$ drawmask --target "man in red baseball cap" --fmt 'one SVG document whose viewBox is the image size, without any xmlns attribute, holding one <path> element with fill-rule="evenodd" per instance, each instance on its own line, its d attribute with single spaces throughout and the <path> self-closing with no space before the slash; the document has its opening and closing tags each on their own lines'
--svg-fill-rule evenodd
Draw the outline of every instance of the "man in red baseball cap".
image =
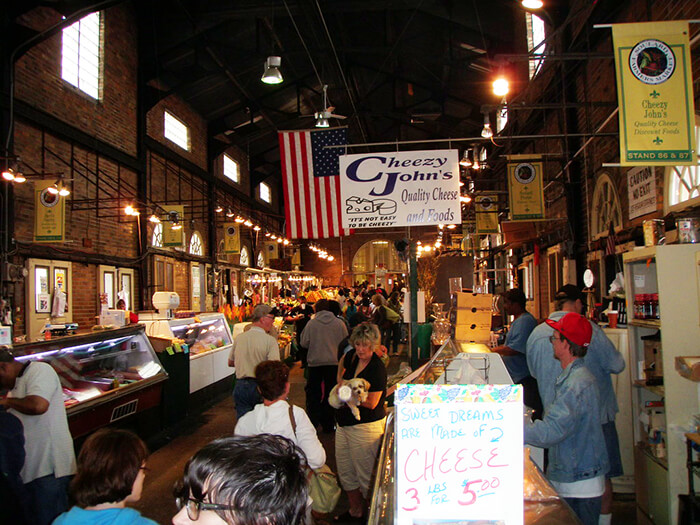
<svg viewBox="0 0 700 525">
<path fill-rule="evenodd" d="M 549 461 L 546 472 L 547 477 L 561 496 L 565 498 L 584 525 L 598 525 L 602 496 L 605 486 L 605 476 L 609 468 L 608 456 L 600 419 L 598 386 L 595 378 L 585 366 L 583 360 L 592 336 L 592 328 L 587 319 L 574 312 L 567 314 L 557 321 L 549 319 L 545 322 L 555 330 L 550 338 L 555 358 L 559 361 L 562 371 L 556 380 L 554 399 L 545 409 L 544 419 L 525 423 L 524 440 L 526 444 L 549 449 Z"/>
</svg>

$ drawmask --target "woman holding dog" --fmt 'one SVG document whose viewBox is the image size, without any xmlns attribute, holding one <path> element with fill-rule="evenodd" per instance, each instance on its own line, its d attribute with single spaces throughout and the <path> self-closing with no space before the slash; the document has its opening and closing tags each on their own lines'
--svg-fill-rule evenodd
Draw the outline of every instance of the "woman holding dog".
<svg viewBox="0 0 700 525">
<path fill-rule="evenodd" d="M 386 369 L 382 361 L 375 352 L 375 348 L 380 345 L 380 333 L 376 325 L 369 323 L 362 323 L 354 328 L 349 340 L 353 348 L 340 360 L 338 370 L 338 386 L 354 378 L 362 378 L 369 382 L 367 399 L 359 405 L 360 420 L 356 419 L 346 405 L 336 411 L 337 427 L 335 441 L 337 468 L 342 487 L 348 493 L 349 509 L 344 515 L 336 516 L 335 521 L 353 521 L 362 522 L 366 509 L 373 468 L 378 454 L 385 425 L 385 410 L 384 403 L 386 395 L 387 377 Z"/>
</svg>

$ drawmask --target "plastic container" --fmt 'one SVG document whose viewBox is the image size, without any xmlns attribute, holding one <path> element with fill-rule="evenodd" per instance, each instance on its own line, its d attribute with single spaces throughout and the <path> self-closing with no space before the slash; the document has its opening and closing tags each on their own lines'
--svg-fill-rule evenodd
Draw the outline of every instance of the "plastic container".
<svg viewBox="0 0 700 525">
<path fill-rule="evenodd" d="M 651 219 L 643 221 L 644 242 L 645 246 L 651 246 L 658 245 L 665 237 L 665 227 L 663 219 Z"/>
<path fill-rule="evenodd" d="M 700 241 L 700 238 L 698 234 L 698 229 L 700 224 L 697 218 L 678 218 L 676 221 L 678 236 L 678 242 L 681 244 L 696 243 Z"/>
</svg>

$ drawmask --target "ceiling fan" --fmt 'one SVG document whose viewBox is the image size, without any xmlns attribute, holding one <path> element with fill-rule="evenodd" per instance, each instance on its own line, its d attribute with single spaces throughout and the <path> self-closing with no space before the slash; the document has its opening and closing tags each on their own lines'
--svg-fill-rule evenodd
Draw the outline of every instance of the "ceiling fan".
<svg viewBox="0 0 700 525">
<path fill-rule="evenodd" d="M 316 120 L 316 127 L 326 128 L 330 126 L 329 122 L 329 118 L 342 119 L 348 118 L 345 116 L 332 113 L 336 108 L 332 106 L 328 106 L 327 93 L 328 85 L 323 85 L 323 110 L 319 112 L 315 112 L 313 116 Z M 307 116 L 312 116 L 310 115 L 304 115 Z"/>
</svg>

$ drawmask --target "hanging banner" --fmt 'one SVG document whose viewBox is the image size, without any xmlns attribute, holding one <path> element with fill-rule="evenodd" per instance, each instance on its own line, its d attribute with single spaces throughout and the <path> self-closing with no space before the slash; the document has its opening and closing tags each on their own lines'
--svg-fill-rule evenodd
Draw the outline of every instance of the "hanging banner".
<svg viewBox="0 0 700 525">
<path fill-rule="evenodd" d="M 543 165 L 541 161 L 531 161 L 540 157 L 530 155 L 528 160 L 524 160 L 520 162 L 509 162 L 507 166 L 509 189 L 509 199 L 511 220 L 517 220 L 540 219 L 544 218 L 543 175 Z M 518 160 L 512 158 L 508 160 Z"/>
<path fill-rule="evenodd" d="M 296 266 L 300 266 L 301 264 L 301 249 L 297 247 L 293 248 L 293 252 L 291 260 L 291 264 Z"/>
<path fill-rule="evenodd" d="M 395 480 L 397 485 L 396 518 L 394 522 L 399 525 L 434 524 L 495 524 L 522 525 L 524 520 L 523 501 L 523 420 L 522 387 L 518 385 L 400 384 L 396 392 L 396 428 L 395 432 L 396 454 Z"/>
<path fill-rule="evenodd" d="M 342 220 L 344 228 L 367 228 L 448 224 L 458 224 L 461 220 L 458 150 L 432 150 L 404 152 L 357 154 L 340 156 Z"/>
<path fill-rule="evenodd" d="M 224 223 L 224 253 L 229 254 L 240 254 L 240 229 L 238 224 L 234 222 L 230 222 L 228 223 Z"/>
<path fill-rule="evenodd" d="M 639 167 L 630 169 L 627 173 L 628 183 L 629 219 L 633 219 L 646 214 L 657 211 L 656 190 L 656 181 L 654 167 L 646 166 L 648 167 Z"/>
<path fill-rule="evenodd" d="M 475 197 L 476 225 L 476 230 L 477 234 L 484 234 L 499 233 L 498 210 L 498 201 L 497 194 L 483 194 Z"/>
<path fill-rule="evenodd" d="M 34 242 L 63 242 L 65 239 L 65 198 L 53 193 L 49 192 L 48 188 L 54 186 L 54 181 L 37 180 L 34 184 L 35 200 L 35 215 Z"/>
<path fill-rule="evenodd" d="M 654 22 L 618 24 L 612 25 L 619 109 L 619 121 L 620 165 L 692 165 L 697 163 L 694 147 L 695 130 L 692 73 L 687 21 Z"/>
<path fill-rule="evenodd" d="M 184 243 L 184 205 L 164 205 L 160 207 L 163 209 L 166 220 L 162 222 L 163 226 L 163 247 L 182 247 Z M 176 229 L 172 229 L 175 225 Z"/>
<path fill-rule="evenodd" d="M 265 242 L 264 251 L 265 262 L 268 263 L 272 259 L 278 259 L 279 257 L 278 243 L 275 239 L 274 241 L 269 241 Z"/>
</svg>

